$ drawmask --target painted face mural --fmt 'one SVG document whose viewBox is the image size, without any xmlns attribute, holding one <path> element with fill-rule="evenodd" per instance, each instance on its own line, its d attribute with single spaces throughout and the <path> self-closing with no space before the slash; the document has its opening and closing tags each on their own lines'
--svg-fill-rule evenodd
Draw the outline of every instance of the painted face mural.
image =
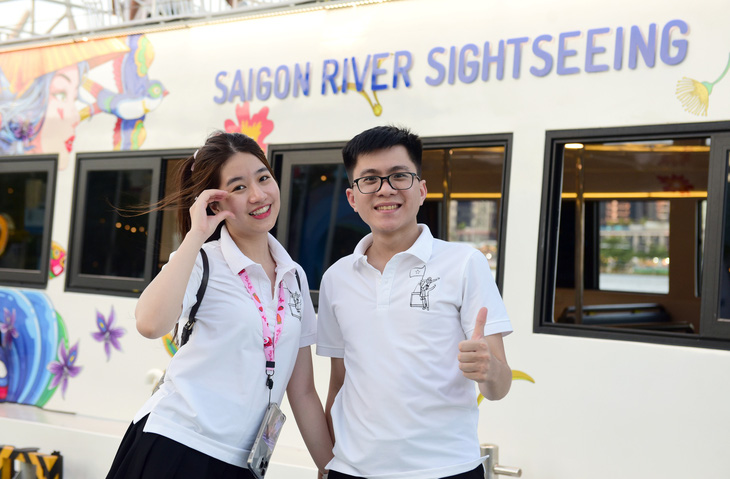
<svg viewBox="0 0 730 479">
<path fill-rule="evenodd" d="M 0 334 L 3 338 L 0 342 L 0 402 L 11 402 L 42 407 L 53 395 L 59 385 L 65 390 L 70 379 L 79 373 L 80 367 L 75 365 L 77 350 L 77 346 L 69 347 L 65 323 L 55 310 L 47 296 L 41 292 L 0 288 Z"/>
<path fill-rule="evenodd" d="M 62 146 L 59 152 L 63 155 L 64 168 L 67 161 L 67 154 L 72 151 L 76 130 L 80 120 L 79 112 L 76 106 L 81 74 L 77 65 L 73 65 L 62 69 L 56 72 L 50 77 L 47 104 L 44 114 L 43 125 L 31 142 L 33 152 L 48 152 L 57 151 Z"/>
<path fill-rule="evenodd" d="M 110 114 L 117 117 L 116 125 L 109 135 L 110 146 L 118 150 L 138 149 L 145 140 L 144 117 L 158 107 L 167 92 L 159 81 L 149 79 L 148 72 L 155 54 L 149 39 L 142 35 L 134 35 L 122 39 L 117 38 L 4 53 L 0 54 L 0 155 L 13 155 L 55 153 L 59 154 L 59 169 L 66 167 L 76 139 L 77 128 L 82 121 L 100 113 Z M 93 80 L 93 69 L 110 61 L 116 85 L 103 85 Z"/>
</svg>

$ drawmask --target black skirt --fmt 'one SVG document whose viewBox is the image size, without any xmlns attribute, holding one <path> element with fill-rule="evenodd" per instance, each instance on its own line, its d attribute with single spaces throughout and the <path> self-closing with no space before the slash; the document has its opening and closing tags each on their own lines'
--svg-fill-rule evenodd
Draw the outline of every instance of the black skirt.
<svg viewBox="0 0 730 479">
<path fill-rule="evenodd" d="M 122 440 L 106 479 L 184 479 L 188 478 L 203 479 L 218 479 L 222 478 L 241 479 L 255 479 L 247 468 L 238 467 L 219 460 L 158 434 L 142 432 L 148 418 L 146 416 L 135 424 L 130 425 Z"/>
</svg>

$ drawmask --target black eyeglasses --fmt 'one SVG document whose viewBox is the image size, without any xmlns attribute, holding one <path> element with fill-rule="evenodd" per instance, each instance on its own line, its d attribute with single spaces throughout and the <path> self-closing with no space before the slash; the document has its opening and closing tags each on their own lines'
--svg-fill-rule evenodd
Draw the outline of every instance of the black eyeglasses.
<svg viewBox="0 0 730 479">
<path fill-rule="evenodd" d="M 408 172 L 398 172 L 385 176 L 366 176 L 353 180 L 353 186 L 356 185 L 359 191 L 364 194 L 373 194 L 378 192 L 382 187 L 384 181 L 387 180 L 388 184 L 395 190 L 407 190 L 412 187 L 415 179 L 421 180 L 416 173 Z"/>
</svg>

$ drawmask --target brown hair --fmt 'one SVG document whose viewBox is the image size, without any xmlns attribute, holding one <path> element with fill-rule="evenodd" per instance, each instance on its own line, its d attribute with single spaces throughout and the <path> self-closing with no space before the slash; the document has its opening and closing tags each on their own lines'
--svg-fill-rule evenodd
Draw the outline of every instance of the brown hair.
<svg viewBox="0 0 730 479">
<path fill-rule="evenodd" d="M 177 171 L 177 190 L 163 198 L 152 210 L 169 209 L 177 209 L 178 229 L 182 239 L 191 228 L 191 220 L 189 210 L 200 193 L 207 189 L 219 189 L 221 180 L 220 175 L 221 168 L 230 157 L 237 153 L 248 153 L 257 157 L 268 170 L 274 179 L 274 174 L 264 152 L 255 140 L 241 133 L 227 133 L 218 131 L 209 136 L 204 145 L 197 150 L 193 155 L 181 162 Z M 219 238 L 222 222 L 214 233 L 207 241 Z"/>
</svg>

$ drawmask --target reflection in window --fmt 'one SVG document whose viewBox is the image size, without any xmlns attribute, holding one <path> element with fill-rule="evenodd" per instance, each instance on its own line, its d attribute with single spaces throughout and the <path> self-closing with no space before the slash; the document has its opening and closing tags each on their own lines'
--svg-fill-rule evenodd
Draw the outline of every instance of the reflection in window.
<svg viewBox="0 0 730 479">
<path fill-rule="evenodd" d="M 149 214 L 134 216 L 119 213 L 141 205 L 151 204 L 150 187 L 152 183 L 152 171 L 145 169 L 137 170 L 105 170 L 88 172 L 85 196 L 85 208 L 83 212 L 83 226 L 80 269 L 80 274 L 124 278 L 144 278 L 147 237 L 149 226 Z"/>
<path fill-rule="evenodd" d="M 4 172 L 0 177 L 0 268 L 33 271 L 41 271 L 41 264 L 43 243 L 48 173 L 43 171 L 33 172 Z"/>
<path fill-rule="evenodd" d="M 345 195 L 345 189 L 349 186 L 344 166 L 340 164 L 297 164 L 292 166 L 290 189 L 288 250 L 293 259 L 299 263 L 305 271 L 311 288 L 318 289 L 324 271 L 338 259 L 352 253 L 357 244 L 370 230 L 350 206 Z"/>
<path fill-rule="evenodd" d="M 172 252 L 177 250 L 182 241 L 177 229 L 177 223 L 178 211 L 172 208 L 161 211 L 162 218 L 159 245 L 159 252 L 157 260 L 157 272 L 167 263 Z M 166 175 L 164 181 L 164 190 L 160 196 L 164 197 L 177 190 L 177 185 L 179 170 L 185 160 L 179 159 L 171 159 L 166 161 Z"/>
<path fill-rule="evenodd" d="M 599 202 L 600 234 L 600 261 L 599 288 L 603 290 L 639 292 L 667 294 L 669 290 L 669 214 L 670 202 L 665 200 L 657 201 L 624 201 L 612 200 Z"/>
<path fill-rule="evenodd" d="M 562 149 L 562 199 L 560 207 L 554 304 L 554 322 L 690 333 L 699 332 L 701 299 L 696 295 L 700 257 L 693 252 L 700 250 L 704 217 L 698 218 L 702 202 L 706 201 L 710 151 L 708 138 L 565 145 Z"/>
<path fill-rule="evenodd" d="M 423 157 L 423 176 L 426 181 L 428 196 L 421 213 L 419 220 L 428 224 L 435 236 L 453 242 L 463 242 L 480 250 L 488 259 L 492 272 L 496 276 L 497 264 L 503 168 L 505 159 L 505 147 L 501 146 L 441 149 L 425 149 Z M 440 214 L 444 210 L 448 214 Z"/>
<path fill-rule="evenodd" d="M 481 251 L 489 261 L 496 280 L 501 285 L 498 270 L 501 219 L 503 174 L 506 156 L 508 138 L 461 138 L 461 145 L 490 144 L 499 146 L 430 146 L 425 142 L 421 172 L 421 177 L 426 183 L 428 194 L 418 213 L 417 221 L 428 226 L 435 238 L 468 244 Z M 282 215 L 279 220 L 277 234 L 295 261 L 299 262 L 307 274 L 311 289 L 317 291 L 323 272 L 338 259 L 352 253 L 356 245 L 370 230 L 348 203 L 345 192 L 349 185 L 340 152 L 331 147 L 319 150 L 285 150 L 272 154 L 282 165 Z M 439 143 L 449 145 L 445 138 Z"/>
</svg>

